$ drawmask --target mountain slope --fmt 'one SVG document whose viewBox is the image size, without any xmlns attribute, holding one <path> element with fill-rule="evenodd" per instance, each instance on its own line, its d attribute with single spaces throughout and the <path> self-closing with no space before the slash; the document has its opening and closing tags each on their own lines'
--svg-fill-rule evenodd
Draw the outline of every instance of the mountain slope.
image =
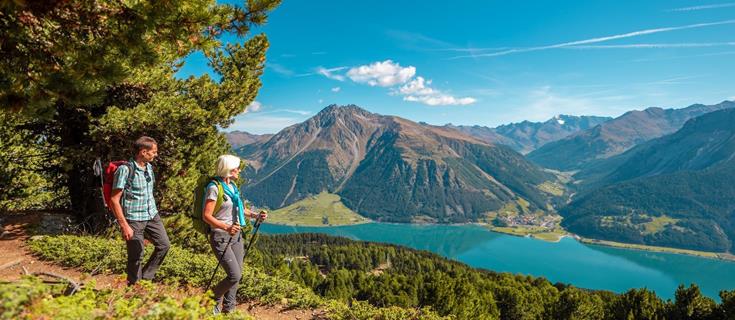
<svg viewBox="0 0 735 320">
<path fill-rule="evenodd" d="M 234 131 L 225 133 L 225 137 L 232 147 L 234 149 L 236 149 L 246 145 L 261 141 L 264 141 L 270 138 L 273 134 L 265 134 L 261 135 L 253 134 L 243 131 Z"/>
<path fill-rule="evenodd" d="M 508 145 L 516 151 L 525 154 L 530 152 L 550 142 L 564 138 L 579 131 L 588 129 L 611 119 L 610 117 L 582 116 L 559 115 L 544 122 L 534 122 L 526 121 L 504 125 L 495 128 L 491 128 L 480 126 L 448 126 L 475 137 L 482 141 L 492 143 Z"/>
<path fill-rule="evenodd" d="M 549 143 L 529 154 L 528 159 L 544 167 L 566 171 L 583 169 L 594 165 L 594 162 L 620 154 L 639 144 L 655 138 L 675 132 L 689 119 L 714 111 L 735 107 L 735 102 L 726 101 L 719 104 L 706 106 L 699 104 L 680 109 L 649 108 L 642 111 L 631 111 L 617 118 L 601 124 L 590 129 L 576 133 L 561 140 Z"/>
<path fill-rule="evenodd" d="M 589 192 L 577 199 L 561 210 L 564 220 L 561 224 L 574 232 L 590 237 L 629 242 L 713 251 L 726 251 L 731 248 L 735 239 L 735 186 L 735 129 L 735 109 L 727 109 L 707 114 L 688 121 L 683 128 L 675 133 L 652 141 L 635 148 L 624 155 L 622 164 L 603 178 L 601 183 L 610 185 Z"/>
<path fill-rule="evenodd" d="M 529 211 L 549 209 L 550 196 L 537 189 L 538 185 L 556 178 L 544 172 L 508 147 L 488 144 L 450 128 L 422 125 L 400 118 L 373 114 L 354 106 L 330 106 L 305 122 L 285 129 L 267 141 L 246 146 L 237 151 L 250 163 L 244 174 L 251 182 L 243 188 L 247 198 L 260 205 L 278 208 L 323 191 L 339 194 L 347 207 L 361 214 L 377 220 L 408 222 L 418 220 L 444 222 L 462 222 L 479 220 L 487 213 L 520 201 L 529 203 Z"/>
</svg>

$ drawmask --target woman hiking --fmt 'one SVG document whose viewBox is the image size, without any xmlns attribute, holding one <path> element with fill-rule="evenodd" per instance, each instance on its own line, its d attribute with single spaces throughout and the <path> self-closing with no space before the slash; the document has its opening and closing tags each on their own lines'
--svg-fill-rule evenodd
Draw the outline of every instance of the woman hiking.
<svg viewBox="0 0 735 320">
<path fill-rule="evenodd" d="M 240 159 L 232 155 L 223 155 L 218 158 L 216 165 L 216 176 L 214 181 L 208 185 L 205 196 L 205 202 L 202 214 L 203 220 L 210 226 L 208 234 L 210 244 L 217 259 L 221 259 L 220 262 L 226 272 L 227 277 L 220 281 L 213 289 L 215 303 L 214 314 L 232 312 L 236 305 L 236 296 L 238 285 L 242 275 L 242 269 L 244 254 L 244 247 L 240 224 L 244 222 L 244 217 L 265 220 L 267 215 L 264 211 L 260 215 L 252 210 L 246 209 L 236 184 L 232 181 L 240 177 Z M 221 185 L 223 193 L 221 205 L 218 210 L 214 212 L 215 206 L 218 196 L 218 188 L 217 183 Z"/>
</svg>

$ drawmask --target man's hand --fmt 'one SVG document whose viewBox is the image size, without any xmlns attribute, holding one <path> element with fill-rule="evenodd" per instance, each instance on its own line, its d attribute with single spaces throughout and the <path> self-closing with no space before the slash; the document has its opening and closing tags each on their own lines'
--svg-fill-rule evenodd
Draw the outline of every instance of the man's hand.
<svg viewBox="0 0 735 320">
<path fill-rule="evenodd" d="M 128 241 L 132 239 L 134 234 L 134 232 L 132 228 L 127 224 L 121 226 L 122 235 L 124 240 Z"/>
<path fill-rule="evenodd" d="M 232 224 L 225 230 L 231 235 L 235 235 L 240 232 L 240 226 L 236 224 Z"/>
</svg>

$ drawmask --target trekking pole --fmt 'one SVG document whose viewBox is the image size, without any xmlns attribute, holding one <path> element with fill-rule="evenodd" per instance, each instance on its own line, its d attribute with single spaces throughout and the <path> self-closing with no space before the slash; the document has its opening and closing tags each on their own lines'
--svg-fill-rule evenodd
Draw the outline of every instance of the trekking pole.
<svg viewBox="0 0 735 320">
<path fill-rule="evenodd" d="M 219 259 L 218 260 L 217 266 L 215 268 L 205 289 L 205 293 L 208 290 L 212 282 L 221 263 L 222 259 L 223 259 L 228 247 L 229 247 L 233 237 L 234 236 L 230 235 L 229 239 Z"/>
<path fill-rule="evenodd" d="M 252 245 L 253 244 L 257 234 L 260 226 L 263 220 L 261 219 L 261 215 L 259 214 L 254 225 L 254 231 L 251 237 L 248 245 L 245 250 L 243 257 L 243 259 L 246 257 Z"/>
</svg>

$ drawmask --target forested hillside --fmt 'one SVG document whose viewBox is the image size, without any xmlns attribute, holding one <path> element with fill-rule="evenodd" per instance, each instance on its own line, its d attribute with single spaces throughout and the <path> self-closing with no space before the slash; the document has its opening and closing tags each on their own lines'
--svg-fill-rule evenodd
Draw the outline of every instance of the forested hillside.
<svg viewBox="0 0 735 320">
<path fill-rule="evenodd" d="M 725 252 L 732 248 L 735 237 L 735 186 L 732 182 L 735 178 L 735 108 L 714 112 L 689 120 L 681 130 L 637 147 L 606 163 L 619 162 L 617 167 L 609 168 L 597 178 L 597 184 L 606 186 L 588 191 L 560 211 L 565 218 L 561 224 L 574 232 L 587 237 L 619 241 L 708 251 Z"/>
</svg>

